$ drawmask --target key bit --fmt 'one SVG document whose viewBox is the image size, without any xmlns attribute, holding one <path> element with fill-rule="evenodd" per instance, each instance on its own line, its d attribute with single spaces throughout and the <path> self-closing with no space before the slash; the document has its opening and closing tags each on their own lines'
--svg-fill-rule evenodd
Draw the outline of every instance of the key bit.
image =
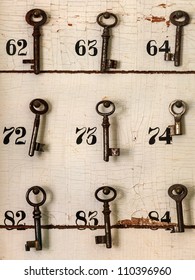
<svg viewBox="0 0 195 280">
<path fill-rule="evenodd" d="M 106 235 L 100 236 L 96 236 L 95 238 L 96 244 L 106 244 L 106 248 L 111 248 L 112 246 L 111 225 L 110 227 L 110 215 L 111 211 L 109 207 L 109 202 L 113 201 L 116 198 L 117 194 L 116 190 L 113 188 L 108 186 L 104 186 L 99 188 L 95 191 L 95 197 L 98 201 L 103 202 L 103 209 L 102 213 L 104 214 L 105 234 Z M 101 194 L 99 197 L 99 193 L 101 192 Z"/>
<path fill-rule="evenodd" d="M 29 205 L 30 205 L 35 208 L 34 209 L 33 214 L 35 230 L 35 240 L 33 241 L 27 241 L 25 245 L 25 249 L 26 251 L 30 251 L 31 248 L 35 248 L 37 250 L 42 250 L 42 243 L 41 224 L 41 212 L 39 208 L 41 206 L 45 203 L 46 199 L 46 193 L 44 189 L 38 186 L 34 186 L 30 188 L 29 188 L 26 194 L 26 199 Z M 41 198 L 43 199 L 36 203 L 30 200 L 30 195 L 31 191 L 35 196 L 37 195 L 41 192 L 43 197 Z"/>
<path fill-rule="evenodd" d="M 115 69 L 117 68 L 117 61 L 113 60 L 107 58 L 108 54 L 108 48 L 110 36 L 110 29 L 116 26 L 118 20 L 115 14 L 107 12 L 103 12 L 105 13 L 100 13 L 97 17 L 97 23 L 102 27 L 103 27 L 102 41 L 102 45 L 101 64 L 101 69 L 100 67 L 101 72 L 105 72 L 110 69 L 112 68 Z M 110 19 L 111 18 L 114 20 L 113 23 L 109 24 L 107 24 L 103 21 Z"/>
<path fill-rule="evenodd" d="M 188 192 L 187 188 L 183 185 L 179 184 L 174 184 L 168 189 L 168 193 L 171 198 L 176 201 L 177 218 L 178 222 L 178 232 L 183 232 L 185 231 L 184 226 L 183 216 L 182 201 L 186 196 Z"/>
<path fill-rule="evenodd" d="M 183 116 L 186 111 L 186 107 L 187 107 L 185 102 L 181 100 L 174 100 L 174 101 L 170 103 L 169 108 L 170 113 L 174 116 L 175 124 L 169 126 L 170 130 L 170 134 L 171 136 L 178 135 L 182 135 L 182 125 L 181 120 Z M 175 110 L 177 107 L 177 110 L 180 110 L 180 112 L 176 112 Z"/>
<path fill-rule="evenodd" d="M 35 114 L 35 117 L 33 129 L 31 139 L 29 150 L 29 156 L 34 156 L 34 152 L 37 151 L 41 152 L 45 151 L 43 149 L 44 144 L 41 144 L 37 142 L 37 139 L 40 122 L 40 115 L 47 113 L 48 109 L 49 109 L 48 104 L 45 100 L 37 98 L 31 101 L 29 106 L 31 111 Z"/>
<path fill-rule="evenodd" d="M 39 74 L 40 72 L 40 35 L 41 37 L 40 27 L 45 24 L 47 20 L 47 16 L 45 12 L 43 10 L 39 9 L 32 9 L 27 13 L 25 18 L 28 24 L 34 27 L 34 30 L 32 35 L 34 39 L 33 46 L 33 50 L 34 58 L 32 59 L 27 59 L 23 60 L 23 63 L 27 64 L 28 63 L 32 64 L 31 67 L 31 69 L 33 69 L 35 74 Z"/>
<path fill-rule="evenodd" d="M 97 103 L 96 108 L 97 113 L 102 116 L 103 116 L 103 120 L 102 124 L 103 130 L 103 138 L 104 156 L 104 161 L 108 162 L 109 160 L 109 156 L 119 156 L 120 154 L 120 149 L 118 148 L 110 148 L 109 145 L 109 127 L 110 125 L 108 116 L 112 115 L 115 111 L 115 107 L 114 103 L 108 100 L 104 100 Z M 104 109 L 107 111 L 100 111 L 99 108 L 102 104 Z M 111 106 L 111 110 L 106 110 L 110 108 Z"/>
<path fill-rule="evenodd" d="M 167 61 L 174 61 L 174 65 L 177 67 L 178 66 L 180 66 L 181 54 L 182 36 L 182 30 L 185 25 L 189 24 L 190 19 L 189 15 L 185 12 L 180 10 L 176 11 L 175 10 L 172 14 L 171 12 L 170 19 L 171 23 L 176 26 L 176 30 L 175 47 L 175 52 L 174 54 L 169 52 L 167 53 L 165 53 L 165 55 L 164 59 Z"/>
</svg>

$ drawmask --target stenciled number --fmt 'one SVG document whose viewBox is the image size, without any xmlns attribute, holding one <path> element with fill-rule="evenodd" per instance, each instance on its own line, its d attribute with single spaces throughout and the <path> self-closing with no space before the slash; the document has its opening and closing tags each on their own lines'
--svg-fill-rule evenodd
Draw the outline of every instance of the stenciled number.
<svg viewBox="0 0 195 280">
<path fill-rule="evenodd" d="M 15 134 L 20 135 L 16 138 L 15 143 L 17 145 L 25 144 L 26 142 L 26 140 L 22 141 L 20 139 L 24 137 L 26 134 L 26 129 L 23 127 L 19 127 L 15 128 L 15 127 L 8 128 L 4 127 L 3 135 L 5 132 L 6 136 L 4 138 L 3 143 L 6 145 L 10 143 L 10 139 L 11 135 L 15 132 Z"/>
<path fill-rule="evenodd" d="M 165 40 L 162 46 L 158 48 L 157 46 L 157 42 L 155 40 L 151 40 L 147 43 L 146 48 L 147 52 L 150 56 L 154 56 L 159 52 L 163 52 L 167 53 L 170 52 L 169 41 L 167 40 Z"/>
<path fill-rule="evenodd" d="M 84 56 L 87 52 L 88 54 L 88 55 L 92 56 L 96 56 L 98 52 L 97 48 L 94 46 L 97 44 L 97 40 L 88 40 L 86 44 L 85 40 L 84 39 L 83 41 L 82 39 L 78 41 L 75 45 L 75 52 L 80 56 Z"/>
<path fill-rule="evenodd" d="M 158 141 L 165 141 L 167 145 L 168 144 L 171 144 L 172 142 L 172 137 L 170 133 L 170 129 L 168 126 L 165 131 L 164 131 L 162 135 L 160 135 L 158 139 L 160 140 Z M 156 143 L 156 138 L 159 133 L 160 133 L 160 129 L 159 127 L 153 128 L 150 127 L 148 133 L 149 135 L 152 131 L 156 131 L 156 133 L 154 133 L 154 134 L 149 140 L 149 144 L 152 145 Z"/>
<path fill-rule="evenodd" d="M 89 210 L 88 215 L 83 211 L 81 210 L 76 213 L 76 218 L 75 222 L 78 227 L 78 229 L 80 230 L 84 230 L 86 225 L 91 226 L 91 225 L 96 226 L 98 225 L 98 219 L 96 217 L 98 213 L 97 211 L 90 211 Z M 94 228 L 90 228 L 91 230 L 95 230 Z M 82 225 L 82 227 L 79 227 L 80 226 Z"/>
<path fill-rule="evenodd" d="M 7 212 L 6 210 L 4 217 L 5 215 L 4 223 L 7 227 L 5 228 L 8 230 L 12 230 L 13 228 L 8 227 L 10 226 L 14 226 L 15 224 L 15 216 L 13 212 L 13 211 L 8 210 Z M 20 224 L 20 222 L 24 220 L 26 217 L 26 213 L 24 211 L 20 210 L 16 212 L 16 217 L 19 218 L 20 218 L 17 222 L 16 226 L 22 226 L 26 224 L 24 223 L 25 224 Z M 7 224 L 7 222 L 8 220 L 10 224 Z M 21 228 L 17 228 L 18 230 Z"/>
<path fill-rule="evenodd" d="M 19 56 L 23 56 L 27 55 L 27 51 L 25 52 L 24 50 L 27 46 L 27 41 L 25 39 L 21 39 L 17 41 L 15 39 L 11 39 L 7 41 L 6 46 L 6 51 L 8 55 L 12 56 L 16 54 Z M 19 50 L 18 48 L 19 46 Z"/>
<path fill-rule="evenodd" d="M 162 218 L 159 219 L 159 213 L 156 211 L 150 211 L 148 215 L 151 220 L 159 221 L 164 222 L 170 223 L 171 222 L 170 211 L 166 211 Z"/>
<path fill-rule="evenodd" d="M 96 132 L 97 128 L 95 127 L 91 128 L 87 127 L 79 128 L 77 126 L 76 130 L 76 134 L 79 133 L 80 133 L 76 140 L 76 144 L 80 145 L 83 141 L 83 137 L 86 133 L 87 135 L 86 141 L 88 145 L 92 145 L 96 144 L 97 140 L 97 137 L 93 134 Z"/>
</svg>

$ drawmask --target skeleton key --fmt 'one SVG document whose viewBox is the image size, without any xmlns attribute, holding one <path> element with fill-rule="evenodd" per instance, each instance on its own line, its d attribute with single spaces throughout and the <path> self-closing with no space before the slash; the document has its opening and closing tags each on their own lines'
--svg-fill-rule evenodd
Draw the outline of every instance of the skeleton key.
<svg viewBox="0 0 195 280">
<path fill-rule="evenodd" d="M 109 127 L 110 125 L 108 116 L 113 114 L 115 110 L 115 106 L 114 103 L 108 100 L 104 101 L 100 101 L 96 106 L 96 110 L 99 115 L 103 116 L 103 120 L 102 124 L 103 130 L 103 137 L 104 155 L 104 161 L 108 162 L 109 160 L 109 156 L 119 156 L 120 154 L 120 149 L 118 148 L 109 148 Z M 112 106 L 112 108 L 110 111 L 104 112 L 100 111 L 99 108 L 100 105 L 103 105 L 104 109 L 106 109 Z"/>
<path fill-rule="evenodd" d="M 118 21 L 118 20 L 115 14 L 107 12 L 103 12 L 105 13 L 100 13 L 97 17 L 97 22 L 100 26 L 104 28 L 103 30 L 102 39 L 102 45 L 101 64 L 101 72 L 105 72 L 111 68 L 116 69 L 117 65 L 117 61 L 109 59 L 107 59 L 108 51 L 108 46 L 110 35 L 110 28 L 115 27 Z M 110 24 L 107 24 L 102 21 L 102 18 L 107 19 L 113 18 L 114 20 L 114 22 Z"/>
<path fill-rule="evenodd" d="M 42 250 L 42 245 L 41 226 L 41 212 L 39 208 L 39 206 L 43 205 L 45 203 L 46 199 L 46 193 L 43 188 L 42 188 L 38 186 L 34 186 L 30 188 L 29 188 L 26 194 L 26 199 L 29 204 L 30 205 L 34 207 L 33 215 L 35 228 L 35 240 L 33 241 L 27 241 L 25 245 L 25 249 L 26 251 L 30 251 L 30 248 L 34 248 L 37 250 Z M 42 200 L 40 202 L 36 203 L 31 201 L 30 199 L 30 195 L 31 191 L 34 195 L 38 195 L 41 192 L 43 196 Z"/>
<path fill-rule="evenodd" d="M 34 59 L 28 60 L 30 59 L 27 59 L 23 60 L 23 63 L 28 63 L 32 64 L 31 69 L 34 69 L 34 73 L 37 74 L 41 73 L 40 72 L 40 38 L 41 34 L 40 31 L 40 27 L 45 24 L 47 20 L 47 16 L 45 12 L 43 10 L 39 9 L 31 9 L 26 15 L 26 19 L 27 23 L 33 26 L 34 28 L 33 34 L 32 34 L 34 38 L 34 44 L 33 42 L 34 48 Z"/>
<path fill-rule="evenodd" d="M 176 201 L 177 218 L 178 220 L 178 232 L 184 232 L 183 212 L 182 207 L 182 201 L 186 196 L 188 192 L 187 188 L 183 185 L 179 184 L 174 184 L 176 185 L 172 185 L 168 190 L 168 193 L 170 197 Z"/>
<path fill-rule="evenodd" d="M 167 53 L 165 53 L 165 55 L 164 59 L 167 61 L 174 61 L 174 65 L 176 66 L 180 66 L 181 49 L 182 35 L 182 29 L 185 25 L 189 24 L 190 18 L 188 14 L 186 12 L 178 10 L 179 11 L 173 11 L 175 12 L 171 13 L 170 18 L 171 23 L 178 27 L 176 27 L 175 49 L 175 53 L 174 54 L 169 52 Z M 184 18 L 183 20 L 181 19 Z"/>
<path fill-rule="evenodd" d="M 30 145 L 29 152 L 29 156 L 34 156 L 34 151 L 38 151 L 42 152 L 44 151 L 43 148 L 44 144 L 39 144 L 41 143 L 36 142 L 37 138 L 40 121 L 40 115 L 41 115 L 45 114 L 48 110 L 48 105 L 46 101 L 42 99 L 35 99 L 30 102 L 30 109 L 35 115 L 34 125 L 33 128 Z"/>
<path fill-rule="evenodd" d="M 102 213 L 104 214 L 105 232 L 105 235 L 103 236 L 96 236 L 95 238 L 96 244 L 106 244 L 107 249 L 112 247 L 112 244 L 111 230 L 110 221 L 110 214 L 111 212 L 109 208 L 109 202 L 113 201 L 116 198 L 117 194 L 116 190 L 113 188 L 108 186 L 104 186 L 99 188 L 95 191 L 95 197 L 98 201 L 103 202 L 103 209 Z M 103 194 L 103 197 L 98 195 L 98 194 L 101 190 Z M 110 194 L 112 191 L 114 195 L 110 196 Z M 104 198 L 105 196 L 109 196 L 109 198 Z"/>
<path fill-rule="evenodd" d="M 169 106 L 169 110 L 172 115 L 173 115 L 175 120 L 175 124 L 169 126 L 170 130 L 170 134 L 171 136 L 178 135 L 182 135 L 182 129 L 181 120 L 183 115 L 186 111 L 186 105 L 184 101 L 180 100 L 176 100 L 172 102 L 171 102 Z M 178 109 L 182 108 L 182 111 L 178 112 L 175 112 L 174 107 L 177 107 Z"/>
</svg>

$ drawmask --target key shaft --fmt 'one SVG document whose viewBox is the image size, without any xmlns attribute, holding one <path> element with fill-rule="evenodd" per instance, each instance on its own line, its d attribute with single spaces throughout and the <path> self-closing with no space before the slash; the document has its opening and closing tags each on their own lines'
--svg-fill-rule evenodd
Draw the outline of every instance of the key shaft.
<svg viewBox="0 0 195 280">
<path fill-rule="evenodd" d="M 30 157 L 34 156 L 34 152 L 36 151 L 37 139 L 39 127 L 40 121 L 40 115 L 36 115 L 35 117 L 33 129 L 31 139 L 29 151 L 29 156 L 32 156 Z"/>
</svg>

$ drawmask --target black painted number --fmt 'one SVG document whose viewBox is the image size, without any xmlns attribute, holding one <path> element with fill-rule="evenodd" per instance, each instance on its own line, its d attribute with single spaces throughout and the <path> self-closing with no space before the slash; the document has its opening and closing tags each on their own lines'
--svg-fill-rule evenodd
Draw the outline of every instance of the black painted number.
<svg viewBox="0 0 195 280">
<path fill-rule="evenodd" d="M 14 133 L 19 136 L 15 139 L 15 144 L 18 145 L 25 144 L 26 142 L 26 140 L 21 140 L 26 134 L 26 129 L 23 127 L 16 127 L 18 128 L 12 127 L 8 128 L 4 127 L 3 135 L 4 134 L 6 134 L 4 138 L 3 143 L 6 145 L 10 143 L 10 138 L 13 133 Z"/>
<path fill-rule="evenodd" d="M 167 145 L 172 143 L 172 137 L 170 133 L 170 129 L 168 126 L 165 131 L 164 130 L 163 134 L 158 137 L 159 141 L 165 141 Z M 149 140 L 149 144 L 152 145 L 156 143 L 156 139 L 158 134 L 160 133 L 160 129 L 159 127 L 153 128 L 150 127 L 148 133 L 149 135 L 152 132 L 156 132 L 153 135 Z"/>
<path fill-rule="evenodd" d="M 98 52 L 97 48 L 95 47 L 97 43 L 97 40 L 88 40 L 86 44 L 85 40 L 84 39 L 83 41 L 82 39 L 78 41 L 77 42 L 75 45 L 75 51 L 79 56 L 83 56 L 87 54 L 91 56 L 96 56 Z"/>
<path fill-rule="evenodd" d="M 163 44 L 158 48 L 157 46 L 157 42 L 155 40 L 151 40 L 147 43 L 146 48 L 147 52 L 150 56 L 154 56 L 159 52 L 163 52 L 167 53 L 170 52 L 169 41 L 167 40 L 165 40 Z"/>
<path fill-rule="evenodd" d="M 89 210 L 88 215 L 83 211 L 78 211 L 76 214 L 76 220 L 75 222 L 78 227 L 79 230 L 83 230 L 86 229 L 85 226 L 97 226 L 98 224 L 98 219 L 96 217 L 98 213 L 97 211 L 90 211 Z M 89 228 L 92 230 L 94 230 L 94 228 Z M 78 226 L 83 226 L 81 227 Z"/>
<path fill-rule="evenodd" d="M 78 144 L 78 145 L 82 143 L 83 142 L 83 138 L 86 133 L 86 142 L 88 145 L 92 145 L 96 144 L 97 140 L 97 137 L 93 134 L 96 132 L 97 128 L 95 127 L 91 128 L 87 127 L 79 128 L 77 126 L 76 130 L 76 134 L 80 134 L 79 135 L 76 140 L 76 144 Z"/>
<path fill-rule="evenodd" d="M 13 228 L 8 227 L 10 226 L 14 226 L 15 224 L 18 226 L 22 226 L 26 224 L 25 223 L 23 224 L 19 223 L 22 221 L 26 218 L 26 213 L 24 211 L 20 210 L 16 212 L 16 217 L 19 218 L 20 218 L 17 222 L 17 223 L 16 224 L 15 218 L 14 212 L 9 210 L 7 212 L 6 210 L 4 217 L 5 215 L 4 223 L 7 227 L 5 228 L 8 230 L 12 230 Z M 18 230 L 21 228 L 17 228 Z"/>
<path fill-rule="evenodd" d="M 14 55 L 23 56 L 27 55 L 27 51 L 23 50 L 27 47 L 27 41 L 23 39 L 18 40 L 16 41 L 15 39 L 11 39 L 7 41 L 6 46 L 6 51 L 8 55 L 12 56 Z"/>
<path fill-rule="evenodd" d="M 151 211 L 148 216 L 150 216 L 148 217 L 152 220 L 164 222 L 170 223 L 171 221 L 170 212 L 168 211 L 166 211 L 162 218 L 159 219 L 159 213 L 156 211 Z"/>
</svg>

